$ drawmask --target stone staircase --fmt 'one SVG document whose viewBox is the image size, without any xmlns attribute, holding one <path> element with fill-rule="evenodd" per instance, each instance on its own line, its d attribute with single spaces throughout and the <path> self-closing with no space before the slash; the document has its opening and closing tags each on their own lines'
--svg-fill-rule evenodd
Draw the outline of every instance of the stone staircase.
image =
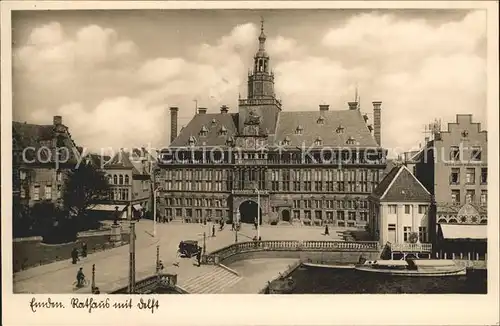
<svg viewBox="0 0 500 326">
<path fill-rule="evenodd" d="M 225 289 L 229 288 L 238 282 L 242 279 L 242 277 L 226 269 L 219 266 L 214 266 L 213 270 L 204 274 L 191 278 L 186 281 L 179 284 L 180 287 L 186 291 L 191 294 L 215 294 L 222 293 Z"/>
</svg>

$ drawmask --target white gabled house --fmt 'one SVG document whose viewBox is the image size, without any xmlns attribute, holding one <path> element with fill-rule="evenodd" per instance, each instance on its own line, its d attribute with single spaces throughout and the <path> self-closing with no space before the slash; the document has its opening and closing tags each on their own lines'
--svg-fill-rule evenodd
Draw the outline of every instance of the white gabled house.
<svg viewBox="0 0 500 326">
<path fill-rule="evenodd" d="M 406 166 L 402 165 L 393 168 L 385 177 L 374 191 L 369 197 L 369 228 L 374 239 L 378 241 L 382 246 L 389 244 L 392 252 L 422 252 L 431 253 L 432 246 L 429 239 L 429 233 L 432 227 L 428 218 L 428 214 L 431 203 L 431 194 L 410 171 Z"/>
</svg>

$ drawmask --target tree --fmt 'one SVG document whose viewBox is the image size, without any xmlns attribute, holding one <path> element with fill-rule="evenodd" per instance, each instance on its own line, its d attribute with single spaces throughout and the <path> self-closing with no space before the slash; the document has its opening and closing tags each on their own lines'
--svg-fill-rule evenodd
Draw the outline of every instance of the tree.
<svg viewBox="0 0 500 326">
<path fill-rule="evenodd" d="M 64 208 L 67 213 L 69 218 L 77 217 L 78 218 L 86 215 L 89 208 L 98 202 L 109 198 L 109 194 L 110 186 L 104 172 L 97 170 L 93 165 L 82 163 L 79 167 L 72 169 L 68 174 L 65 184 L 63 198 Z"/>
</svg>

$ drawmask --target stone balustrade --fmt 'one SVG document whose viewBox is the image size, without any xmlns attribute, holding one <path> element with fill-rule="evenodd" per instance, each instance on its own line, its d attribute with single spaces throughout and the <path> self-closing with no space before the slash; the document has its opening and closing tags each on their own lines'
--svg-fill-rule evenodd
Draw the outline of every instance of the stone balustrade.
<svg viewBox="0 0 500 326">
<path fill-rule="evenodd" d="M 379 252 L 379 247 L 378 242 L 366 242 L 344 241 L 310 241 L 288 240 L 268 240 L 264 241 L 257 241 L 237 243 L 225 247 L 203 256 L 203 263 L 208 264 L 218 264 L 224 260 L 236 254 L 255 251 L 317 251 L 321 252 L 342 251 L 364 251 Z"/>
<path fill-rule="evenodd" d="M 138 294 L 145 294 L 155 290 L 159 288 L 166 288 L 175 289 L 177 282 L 177 274 L 160 273 L 153 275 L 141 279 L 138 281 L 136 281 L 135 288 L 135 292 Z M 125 286 L 110 293 L 113 294 L 128 294 L 128 286 Z"/>
<path fill-rule="evenodd" d="M 427 253 L 432 252 L 432 244 L 430 243 L 391 243 L 390 247 L 392 251 L 411 252 L 425 252 Z"/>
</svg>

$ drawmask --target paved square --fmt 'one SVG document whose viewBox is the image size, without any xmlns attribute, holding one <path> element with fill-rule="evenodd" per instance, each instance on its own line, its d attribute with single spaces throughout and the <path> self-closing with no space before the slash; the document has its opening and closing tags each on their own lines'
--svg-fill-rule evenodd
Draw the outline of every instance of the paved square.
<svg viewBox="0 0 500 326">
<path fill-rule="evenodd" d="M 193 224 L 179 224 L 173 223 L 157 224 L 157 238 L 152 237 L 153 229 L 153 221 L 145 220 L 136 224 L 137 239 L 136 244 L 136 280 L 154 273 L 156 260 L 156 245 L 160 245 L 160 259 L 164 262 L 167 272 L 177 273 L 180 280 L 192 277 L 203 272 L 209 266 L 195 267 L 190 259 L 182 259 L 179 267 L 173 266 L 179 242 L 183 240 L 199 240 L 199 245 L 203 246 L 203 232 L 206 232 L 206 251 L 210 252 L 231 244 L 235 242 L 235 234 L 230 225 L 226 226 L 224 230 L 219 232 L 216 226 L 216 237 L 210 237 L 211 231 L 211 225 Z M 76 273 L 79 267 L 83 267 L 86 278 L 90 281 L 91 277 L 92 263 L 96 265 L 96 285 L 104 292 L 109 291 L 119 286 L 126 286 L 128 278 L 129 246 L 127 245 L 106 251 L 90 254 L 87 258 L 83 258 L 77 265 L 73 265 L 70 260 L 62 261 L 29 269 L 14 274 L 14 293 L 70 293 L 75 292 L 73 284 L 76 280 Z M 315 227 L 269 226 L 262 226 L 260 233 L 263 240 L 340 240 L 339 235 L 334 228 L 330 230 L 330 236 L 323 236 L 323 228 Z M 252 225 L 243 225 L 238 235 L 238 242 L 250 241 L 256 232 Z M 77 292 L 90 293 L 90 286 L 77 290 Z"/>
</svg>

